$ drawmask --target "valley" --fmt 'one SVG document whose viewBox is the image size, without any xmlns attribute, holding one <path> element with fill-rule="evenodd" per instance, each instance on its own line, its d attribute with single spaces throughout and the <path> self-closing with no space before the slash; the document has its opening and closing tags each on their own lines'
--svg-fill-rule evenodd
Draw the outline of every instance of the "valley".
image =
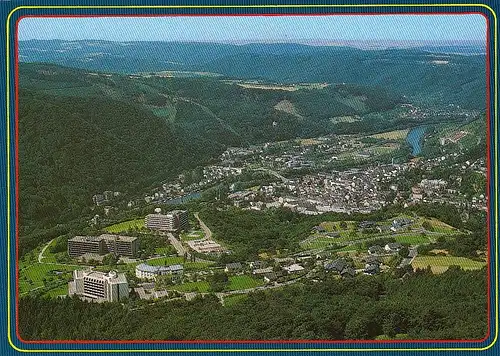
<svg viewBox="0 0 500 356">
<path fill-rule="evenodd" d="M 364 51 L 352 48 L 282 44 L 220 45 L 216 52 L 210 43 L 123 44 L 96 42 L 26 41 L 20 45 L 19 109 L 20 211 L 18 271 L 20 333 L 27 339 L 157 340 L 250 339 L 397 339 L 482 338 L 488 325 L 485 317 L 487 268 L 488 260 L 486 218 L 488 211 L 485 99 L 481 68 L 485 56 L 433 55 L 418 49 Z M 101 297 L 84 290 L 79 281 L 92 276 L 117 284 L 122 292 Z M 56 327 L 66 316 L 79 314 L 84 322 L 64 330 Z M 171 51 L 161 62 L 150 51 L 148 61 L 139 54 L 143 48 Z M 472 312 L 458 316 L 457 299 Z M 111 314 L 117 326 L 109 330 L 102 329 Z M 393 79 L 401 70 L 407 70 L 407 78 Z M 107 48 L 104 54 L 94 55 L 103 45 Z"/>
</svg>

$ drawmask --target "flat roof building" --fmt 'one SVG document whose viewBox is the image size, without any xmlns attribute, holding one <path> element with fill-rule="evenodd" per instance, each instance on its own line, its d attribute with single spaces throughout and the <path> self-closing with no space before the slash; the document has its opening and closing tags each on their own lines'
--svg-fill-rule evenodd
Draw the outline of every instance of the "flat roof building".
<svg viewBox="0 0 500 356">
<path fill-rule="evenodd" d="M 139 247 L 138 238 L 136 237 L 108 234 L 103 234 L 99 236 L 76 236 L 68 240 L 68 255 L 71 257 L 78 257 L 88 253 L 92 254 L 101 255 L 109 253 L 113 253 L 117 255 L 133 257 L 137 254 Z"/>
<path fill-rule="evenodd" d="M 184 210 L 175 210 L 164 214 L 159 213 L 149 214 L 145 217 L 145 226 L 150 229 L 164 231 L 177 232 L 181 230 L 189 230 L 188 212 Z"/>
<path fill-rule="evenodd" d="M 158 266 L 152 266 L 144 263 L 140 263 L 142 264 L 137 265 L 135 270 L 137 278 L 144 279 L 156 279 L 157 276 L 162 275 L 182 275 L 183 271 L 183 265 Z"/>
<path fill-rule="evenodd" d="M 111 271 L 109 273 L 87 270 L 88 271 L 76 270 L 73 273 L 73 280 L 68 285 L 69 295 L 77 295 L 83 298 L 94 300 L 98 302 L 116 302 L 129 297 L 129 289 L 127 280 L 124 274 Z"/>
<path fill-rule="evenodd" d="M 68 255 L 71 257 L 77 257 L 87 253 L 101 255 L 106 253 L 106 247 L 105 243 L 101 238 L 93 236 L 76 236 L 71 239 L 69 238 L 67 247 L 68 251 Z"/>
</svg>

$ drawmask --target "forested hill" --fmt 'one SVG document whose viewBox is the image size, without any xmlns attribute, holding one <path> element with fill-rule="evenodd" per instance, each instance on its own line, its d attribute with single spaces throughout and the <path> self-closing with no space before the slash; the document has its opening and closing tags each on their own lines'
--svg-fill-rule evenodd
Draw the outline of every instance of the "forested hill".
<svg viewBox="0 0 500 356">
<path fill-rule="evenodd" d="M 441 103 L 449 103 L 472 109 L 483 109 L 485 105 L 485 55 L 464 56 L 451 53 L 431 53 L 427 50 L 417 49 L 362 50 L 353 48 L 332 46 L 311 46 L 286 43 L 237 45 L 208 43 L 151 42 L 64 41 L 56 40 L 48 41 L 32 40 L 19 42 L 20 60 L 24 62 L 48 62 L 73 67 L 105 71 L 127 73 L 167 71 L 165 70 L 209 72 L 238 79 L 255 79 L 286 83 L 310 82 L 353 83 L 362 85 L 390 87 L 394 92 L 408 97 Z"/>
<path fill-rule="evenodd" d="M 88 208 L 92 203 L 92 195 L 105 190 L 136 193 L 215 158 L 229 146 L 237 146 L 302 137 L 312 137 L 334 132 L 375 130 L 392 125 L 390 121 L 379 120 L 378 124 L 366 124 L 362 121 L 340 124 L 332 124 L 331 117 L 347 115 L 362 115 L 396 109 L 402 99 L 380 88 L 353 85 L 307 86 L 293 91 L 247 88 L 235 83 L 209 77 L 171 78 L 103 73 L 39 63 L 20 63 L 19 130 L 21 238 L 30 234 L 37 229 L 44 229 L 90 213 Z"/>
</svg>

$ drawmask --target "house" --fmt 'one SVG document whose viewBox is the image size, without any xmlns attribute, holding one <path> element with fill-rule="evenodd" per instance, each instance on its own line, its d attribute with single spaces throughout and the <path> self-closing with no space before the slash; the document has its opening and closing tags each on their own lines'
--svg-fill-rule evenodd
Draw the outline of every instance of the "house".
<svg viewBox="0 0 500 356">
<path fill-rule="evenodd" d="M 297 273 L 303 271 L 305 268 L 301 266 L 298 264 L 292 264 L 292 265 L 284 267 L 283 270 L 287 272 L 289 274 Z"/>
<path fill-rule="evenodd" d="M 372 275 L 376 274 L 380 272 L 380 268 L 379 264 L 369 264 L 368 266 L 367 264 L 364 270 L 364 274 L 368 275 Z"/>
<path fill-rule="evenodd" d="M 334 261 L 326 264 L 325 265 L 324 267 L 327 272 L 330 271 L 335 272 L 340 274 L 347 266 L 348 268 L 347 262 L 343 259 L 338 259 Z"/>
<path fill-rule="evenodd" d="M 373 228 L 375 227 L 377 223 L 374 221 L 361 221 L 358 225 L 359 228 L 362 229 Z"/>
<path fill-rule="evenodd" d="M 256 275 L 260 275 L 267 274 L 273 272 L 273 267 L 266 267 L 268 268 L 254 269 L 252 272 L 252 274 Z"/>
<path fill-rule="evenodd" d="M 267 265 L 268 264 L 264 261 L 257 260 L 249 263 L 250 268 L 255 269 L 261 269 L 266 267 Z"/>
<path fill-rule="evenodd" d="M 315 226 L 311 229 L 314 231 L 319 233 L 323 233 L 327 231 L 326 230 L 324 227 L 320 226 Z"/>
<path fill-rule="evenodd" d="M 384 248 L 386 252 L 392 253 L 397 252 L 403 247 L 401 244 L 396 242 L 397 243 L 390 243 L 386 244 Z"/>
<path fill-rule="evenodd" d="M 365 257 L 364 260 L 366 264 L 374 264 L 378 263 L 379 264 L 381 263 L 380 259 L 377 256 L 369 255 Z"/>
<path fill-rule="evenodd" d="M 415 186 L 410 189 L 412 190 L 411 199 L 414 201 L 421 201 L 423 198 L 423 192 L 421 188 L 417 186 Z"/>
<path fill-rule="evenodd" d="M 391 227 L 384 225 L 380 226 L 377 226 L 376 229 L 378 233 L 382 233 L 387 232 L 391 229 L 389 228 Z"/>
<path fill-rule="evenodd" d="M 343 269 L 341 273 L 340 272 L 341 277 L 346 278 L 352 278 L 356 276 L 356 271 L 351 267 L 347 267 Z"/>
<path fill-rule="evenodd" d="M 232 263 L 226 264 L 225 270 L 223 270 L 227 273 L 236 273 L 241 271 L 242 269 L 243 268 L 241 263 L 239 262 L 235 262 L 237 263 Z"/>
<path fill-rule="evenodd" d="M 399 218 L 394 220 L 393 220 L 391 228 L 392 231 L 394 231 L 402 229 L 411 225 L 412 222 L 413 221 L 407 218 Z"/>
<path fill-rule="evenodd" d="M 286 257 L 284 258 L 274 258 L 275 262 L 281 265 L 289 265 L 294 263 L 295 261 L 296 260 L 290 257 Z"/>
<path fill-rule="evenodd" d="M 368 248 L 368 253 L 371 255 L 384 253 L 384 249 L 382 247 L 378 245 L 375 245 Z"/>
<path fill-rule="evenodd" d="M 149 265 L 145 263 L 142 263 L 138 265 L 137 264 L 135 272 L 137 278 L 144 279 L 156 279 L 157 276 L 168 275 L 179 276 L 183 274 L 183 265 L 159 266 L 155 266 Z"/>
<path fill-rule="evenodd" d="M 327 258 L 331 256 L 331 252 L 325 251 L 323 251 L 316 254 L 316 259 L 323 259 Z"/>
<path fill-rule="evenodd" d="M 272 272 L 265 274 L 263 278 L 265 283 L 270 283 L 275 281 L 280 278 L 284 275 L 282 271 L 278 271 L 276 272 Z"/>
</svg>

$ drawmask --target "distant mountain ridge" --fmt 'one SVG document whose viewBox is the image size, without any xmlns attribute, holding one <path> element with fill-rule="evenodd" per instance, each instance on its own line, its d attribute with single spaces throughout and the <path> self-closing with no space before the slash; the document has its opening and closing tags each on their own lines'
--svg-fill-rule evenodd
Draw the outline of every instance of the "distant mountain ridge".
<svg viewBox="0 0 500 356">
<path fill-rule="evenodd" d="M 253 79 L 284 83 L 318 82 L 337 83 L 352 83 L 361 85 L 385 87 L 401 95 L 428 102 L 454 104 L 475 109 L 485 109 L 486 78 L 485 55 L 456 55 L 457 48 L 448 46 L 433 48 L 446 53 L 429 53 L 432 49 L 428 47 L 405 49 L 366 50 L 339 46 L 314 46 L 290 43 L 258 43 L 239 45 L 202 42 L 134 42 L 37 40 L 19 42 L 19 57 L 21 62 L 47 62 L 71 67 L 119 73 L 128 73 L 169 71 L 194 71 L 218 73 L 228 78 Z"/>
</svg>

